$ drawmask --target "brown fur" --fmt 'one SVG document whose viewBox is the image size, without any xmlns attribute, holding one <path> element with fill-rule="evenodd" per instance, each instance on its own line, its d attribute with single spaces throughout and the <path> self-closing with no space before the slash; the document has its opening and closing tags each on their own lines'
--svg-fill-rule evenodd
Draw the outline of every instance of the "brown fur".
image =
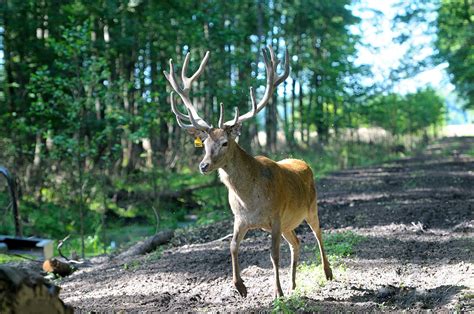
<svg viewBox="0 0 474 314">
<path fill-rule="evenodd" d="M 293 159 L 285 159 L 277 162 L 262 156 L 253 157 L 246 153 L 224 130 L 214 129 L 209 132 L 209 136 L 205 142 L 206 154 L 202 162 L 210 164 L 209 172 L 218 168 L 221 180 L 229 190 L 229 203 L 234 215 L 234 231 L 231 243 L 231 250 L 233 269 L 233 282 L 241 296 L 246 296 L 247 290 L 241 278 L 238 260 L 238 251 L 240 243 L 249 229 L 261 228 L 272 233 L 272 244 L 271 257 L 274 268 L 274 297 L 283 296 L 279 278 L 279 254 L 280 240 L 281 234 L 290 245 L 292 261 L 291 266 L 291 281 L 290 292 L 295 288 L 296 267 L 299 257 L 299 242 L 294 230 L 303 220 L 307 221 L 317 238 L 327 279 L 332 279 L 332 272 L 325 254 L 319 224 L 317 209 L 315 186 L 311 169 L 304 161 Z M 227 146 L 221 146 L 227 141 Z"/>
</svg>

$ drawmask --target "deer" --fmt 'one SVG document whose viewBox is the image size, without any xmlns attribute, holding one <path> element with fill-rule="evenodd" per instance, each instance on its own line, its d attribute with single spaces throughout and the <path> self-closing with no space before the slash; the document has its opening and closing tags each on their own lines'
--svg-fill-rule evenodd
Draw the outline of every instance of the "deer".
<svg viewBox="0 0 474 314">
<path fill-rule="evenodd" d="M 283 297 L 279 275 L 281 235 L 288 242 L 291 255 L 290 286 L 287 292 L 291 293 L 296 288 L 296 269 L 300 254 L 300 242 L 294 230 L 304 221 L 308 223 L 316 238 L 326 279 L 333 280 L 332 270 L 325 253 L 318 214 L 317 197 L 313 172 L 306 162 L 296 159 L 284 159 L 277 162 L 263 156 L 252 157 L 237 142 L 243 122 L 255 117 L 270 101 L 275 90 L 288 77 L 290 70 L 288 52 L 285 48 L 284 72 L 280 76 L 276 71 L 280 62 L 276 57 L 272 47 L 268 46 L 262 49 L 263 58 L 266 71 L 266 88 L 261 100 L 257 101 L 253 87 L 250 87 L 251 110 L 241 116 L 236 106 L 233 119 L 224 122 L 224 105 L 220 102 L 220 114 L 217 127 L 212 126 L 200 117 L 190 97 L 190 92 L 192 85 L 204 71 L 210 55 L 208 50 L 193 76 L 187 76 L 187 70 L 190 59 L 190 51 L 186 55 L 181 71 L 181 85 L 176 76 L 172 59 L 169 60 L 169 72 L 163 72 L 173 90 L 170 94 L 170 105 L 179 127 L 185 130 L 204 146 L 205 155 L 199 165 L 200 174 L 207 175 L 217 169 L 221 182 L 228 188 L 228 201 L 234 217 L 234 223 L 230 249 L 232 264 L 232 279 L 234 286 L 241 297 L 247 297 L 247 289 L 241 276 L 238 255 L 240 244 L 249 229 L 262 229 L 271 233 L 271 261 L 273 265 L 274 283 L 273 298 Z M 181 99 L 186 111 L 179 110 L 175 100 L 175 91 Z"/>
</svg>

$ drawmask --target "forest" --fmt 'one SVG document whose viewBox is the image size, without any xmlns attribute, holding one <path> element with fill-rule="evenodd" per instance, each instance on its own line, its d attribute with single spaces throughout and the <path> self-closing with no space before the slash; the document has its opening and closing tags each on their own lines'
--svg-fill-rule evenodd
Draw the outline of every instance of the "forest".
<svg viewBox="0 0 474 314">
<path fill-rule="evenodd" d="M 289 157 L 303 159 L 312 167 L 317 182 L 329 178 L 333 172 L 382 164 L 419 154 L 434 143 L 442 143 L 449 110 L 446 91 L 432 84 L 411 87 L 408 92 L 400 92 L 397 86 L 406 80 L 432 68 L 444 68 L 459 107 L 468 112 L 474 109 L 474 4 L 471 0 L 404 1 L 393 3 L 396 13 L 392 19 L 393 41 L 406 48 L 403 57 L 382 80 L 375 80 L 378 74 L 369 62 L 361 62 L 358 56 L 361 46 L 376 52 L 382 47 L 370 47 L 360 26 L 363 21 L 375 26 L 385 18 L 384 13 L 358 0 L 316 1 L 244 0 L 240 1 L 54 0 L 31 1 L 3 0 L 0 5 L 0 165 L 9 170 L 15 182 L 19 212 L 15 223 L 10 196 L 5 182 L 0 180 L 0 234 L 46 238 L 58 241 L 70 235 L 63 251 L 83 258 L 116 253 L 138 241 L 164 230 L 176 230 L 176 234 L 191 234 L 194 229 L 214 227 L 232 219 L 226 189 L 216 172 L 206 177 L 198 172 L 204 149 L 194 145 L 194 138 L 179 126 L 171 109 L 170 96 L 172 88 L 163 74 L 172 58 L 177 74 L 181 70 L 186 54 L 190 53 L 189 74 L 194 73 L 208 50 L 211 55 L 200 79 L 192 85 L 191 97 L 201 117 L 216 126 L 221 102 L 225 107 L 228 120 L 236 106 L 242 114 L 252 109 L 249 87 L 253 88 L 258 99 L 265 93 L 266 75 L 262 48 L 271 46 L 280 61 L 288 50 L 290 75 L 274 92 L 269 103 L 257 117 L 243 123 L 238 142 L 250 155 L 262 155 L 278 160 Z M 464 149 L 466 141 L 461 140 L 456 151 L 464 152 L 471 166 L 474 148 Z M 414 29 L 419 29 L 430 41 L 416 40 Z M 285 311 L 288 302 L 274 305 L 278 311 Z M 0 262 L 10 260 L 0 253 Z M 186 112 L 180 99 L 178 105 L 181 111 Z M 277 73 L 284 71 L 281 63 Z"/>
</svg>

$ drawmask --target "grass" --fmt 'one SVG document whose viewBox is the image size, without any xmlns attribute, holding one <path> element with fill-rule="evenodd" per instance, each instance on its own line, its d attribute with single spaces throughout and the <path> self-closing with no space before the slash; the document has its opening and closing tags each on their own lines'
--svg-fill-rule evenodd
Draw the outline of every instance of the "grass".
<svg viewBox="0 0 474 314">
<path fill-rule="evenodd" d="M 272 313 L 282 313 L 286 314 L 298 312 L 318 312 L 321 310 L 316 306 L 312 306 L 308 304 L 308 299 L 307 299 L 299 293 L 295 291 L 291 296 L 285 297 L 281 297 L 274 300 L 273 304 Z"/>
<path fill-rule="evenodd" d="M 0 253 L 0 264 L 14 262 L 24 262 L 25 260 L 25 259 L 20 257 L 20 256 L 6 254 Z"/>
<path fill-rule="evenodd" d="M 471 156 L 469 157 L 474 157 L 474 148 L 470 149 L 468 152 L 467 150 L 467 155 Z"/>
<path fill-rule="evenodd" d="M 140 261 L 136 260 L 132 260 L 132 261 L 128 263 L 124 263 L 122 267 L 125 270 L 129 271 L 133 271 L 137 270 L 140 266 L 141 265 Z"/>
<path fill-rule="evenodd" d="M 165 247 L 161 246 L 155 250 L 151 252 L 145 256 L 145 262 L 148 263 L 156 261 L 162 258 L 163 252 L 165 249 Z"/>
<path fill-rule="evenodd" d="M 316 258 L 317 262 L 305 262 L 300 264 L 297 269 L 297 287 L 293 294 L 289 296 L 276 299 L 273 303 L 272 312 L 277 313 L 312 312 L 318 312 L 318 308 L 309 304 L 310 299 L 306 298 L 305 295 L 311 293 L 319 287 L 324 287 L 327 281 L 323 270 L 321 266 L 319 248 L 305 246 L 303 250 L 312 252 Z M 365 237 L 350 231 L 345 231 L 347 232 L 323 234 L 323 238 L 326 254 L 331 265 L 335 277 L 339 276 L 345 273 L 347 269 L 344 259 L 354 254 L 354 247 L 358 244 L 364 241 Z"/>
<path fill-rule="evenodd" d="M 151 263 L 161 259 L 163 252 L 166 248 L 162 246 L 160 247 L 159 247 L 155 250 L 145 255 L 144 260 L 142 261 L 137 259 L 123 264 L 122 268 L 125 270 L 130 271 L 134 271 L 136 270 L 143 264 Z"/>
</svg>

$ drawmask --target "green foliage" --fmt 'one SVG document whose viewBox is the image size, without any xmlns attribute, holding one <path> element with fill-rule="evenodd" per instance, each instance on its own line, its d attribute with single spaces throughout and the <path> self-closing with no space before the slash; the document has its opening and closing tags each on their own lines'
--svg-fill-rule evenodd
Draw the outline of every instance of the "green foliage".
<svg viewBox="0 0 474 314">
<path fill-rule="evenodd" d="M 366 111 L 367 122 L 371 125 L 379 126 L 387 130 L 392 134 L 399 135 L 416 134 L 427 129 L 431 125 L 440 125 L 443 119 L 444 111 L 444 102 L 431 87 L 403 96 L 396 94 L 383 95 L 375 97 L 367 106 Z"/>
<path fill-rule="evenodd" d="M 15 262 L 23 262 L 26 260 L 18 256 L 12 255 L 0 253 L 0 264 Z"/>
<path fill-rule="evenodd" d="M 124 263 L 122 267 L 123 267 L 124 270 L 129 271 L 133 271 L 137 270 L 140 266 L 140 261 L 136 260 L 132 260 L 132 261 L 128 263 Z"/>
<path fill-rule="evenodd" d="M 158 260 L 162 257 L 164 249 L 162 246 L 161 246 L 157 248 L 157 249 L 150 253 L 145 256 L 145 261 L 146 263 L 150 263 Z"/>
<path fill-rule="evenodd" d="M 470 157 L 474 157 L 474 148 L 472 149 L 470 149 L 467 153 Z"/>
<path fill-rule="evenodd" d="M 437 28 L 437 40 L 436 45 L 439 51 L 439 55 L 440 61 L 446 61 L 450 64 L 447 69 L 451 75 L 450 77 L 457 90 L 466 101 L 466 108 L 474 108 L 474 8 L 474 4 L 472 0 L 441 0 L 438 11 Z"/>
<path fill-rule="evenodd" d="M 272 313 L 281 313 L 288 314 L 298 312 L 319 312 L 317 307 L 308 306 L 307 303 L 298 292 L 296 292 L 287 297 L 282 297 L 278 298 L 273 301 Z"/>
<path fill-rule="evenodd" d="M 249 109 L 248 87 L 253 86 L 260 98 L 265 80 L 257 52 L 265 45 L 272 44 L 280 58 L 286 46 L 291 56 L 291 79 L 275 95 L 273 103 L 258 118 L 243 125 L 241 143 L 248 150 L 262 149 L 265 155 L 276 155 L 277 130 L 284 130 L 288 149 L 278 159 L 294 154 L 309 161 L 318 176 L 337 169 L 370 163 L 386 157 L 388 148 L 338 140 L 339 133 L 362 126 L 381 125 L 397 135 L 416 134 L 439 121 L 442 104 L 431 89 L 403 97 L 397 95 L 366 97 L 368 90 L 361 85 L 362 77 L 369 74 L 367 68 L 354 64 L 359 39 L 348 30 L 360 21 L 351 11 L 351 1 L 199 1 L 194 3 L 157 1 L 115 2 L 99 1 L 94 4 L 84 1 L 42 2 L 28 1 L 7 1 L 1 12 L 0 27 L 0 50 L 2 57 L 0 68 L 0 161 L 18 176 L 22 190 L 20 205 L 26 234 L 61 239 L 71 233 L 71 246 L 77 251 L 83 238 L 87 255 L 107 251 L 112 240 L 120 244 L 148 235 L 161 228 L 174 228 L 196 222 L 189 216 L 197 216 L 197 224 L 208 224 L 230 216 L 225 188 L 205 188 L 177 195 L 172 194 L 187 188 L 208 184 L 217 178 L 200 176 L 196 168 L 203 151 L 192 148 L 192 139 L 178 127 L 169 105 L 169 87 L 161 73 L 168 68 L 168 58 L 173 57 L 176 63 L 181 65 L 187 52 L 192 51 L 189 69 L 196 69 L 206 49 L 213 55 L 192 95 L 204 117 L 214 124 L 220 102 L 236 106 L 243 112 Z M 255 143 L 260 131 L 264 129 L 268 139 L 265 149 Z M 5 217 L 0 232 L 11 233 L 12 223 Z M 115 231 L 125 226 L 126 232 Z M 299 147 L 310 148 L 299 152 Z"/>
<path fill-rule="evenodd" d="M 336 261 L 341 258 L 348 257 L 354 253 L 354 246 L 355 246 L 364 240 L 364 237 L 355 233 L 351 231 L 345 231 L 347 232 L 323 234 L 323 240 L 328 258 Z"/>
<path fill-rule="evenodd" d="M 329 173 L 337 170 L 355 167 L 365 166 L 387 162 L 402 157 L 404 157 L 411 153 L 410 151 L 398 151 L 393 149 L 396 145 L 395 143 L 390 145 L 386 142 L 372 143 L 358 142 L 336 139 L 331 141 L 323 147 L 316 146 L 310 150 L 294 151 L 289 155 L 282 154 L 270 156 L 276 160 L 288 157 L 301 159 L 307 162 L 311 167 L 316 178 L 318 179 L 325 176 Z M 415 145 L 414 150 L 416 151 L 424 143 L 418 143 L 418 146 Z"/>
</svg>

